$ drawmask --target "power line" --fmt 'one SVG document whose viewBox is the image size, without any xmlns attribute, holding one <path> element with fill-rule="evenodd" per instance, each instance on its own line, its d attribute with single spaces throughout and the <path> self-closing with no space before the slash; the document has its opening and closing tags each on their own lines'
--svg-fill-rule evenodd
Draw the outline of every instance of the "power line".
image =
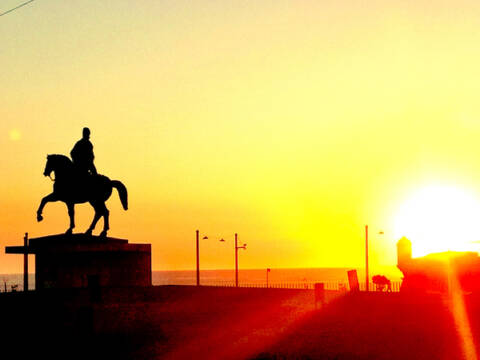
<svg viewBox="0 0 480 360">
<path fill-rule="evenodd" d="M 28 1 L 23 3 L 9 10 L 2 13 L 0 13 L 0 17 L 1 16 L 5 15 L 13 11 L 30 3 L 36 0 L 30 0 Z"/>
</svg>

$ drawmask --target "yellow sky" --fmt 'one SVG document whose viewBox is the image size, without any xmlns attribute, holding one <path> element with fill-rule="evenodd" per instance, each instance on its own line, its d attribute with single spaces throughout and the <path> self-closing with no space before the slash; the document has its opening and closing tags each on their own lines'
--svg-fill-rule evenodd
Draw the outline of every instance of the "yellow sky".
<svg viewBox="0 0 480 360">
<path fill-rule="evenodd" d="M 42 176 L 46 153 L 68 154 L 84 126 L 91 127 L 98 171 L 127 184 L 131 208 L 124 212 L 115 193 L 108 204 L 111 211 L 111 236 L 124 237 L 133 242 L 152 242 L 154 270 L 195 268 L 194 237 L 197 227 L 211 238 L 202 243 L 201 259 L 203 268 L 229 268 L 233 266 L 233 233 L 238 232 L 242 242 L 248 242 L 248 250 L 240 255 L 243 268 L 279 267 L 363 266 L 363 226 L 368 223 L 372 231 L 371 247 L 373 264 L 395 264 L 395 217 L 405 200 L 421 187 L 434 183 L 465 189 L 475 197 L 480 186 L 480 168 L 477 155 L 480 130 L 479 86 L 480 70 L 480 4 L 475 1 L 405 1 L 393 4 L 387 1 L 137 1 L 67 2 L 39 0 L 0 18 L 0 157 L 0 246 L 19 244 L 25 231 L 35 237 L 67 230 L 68 220 L 64 204 L 47 204 L 42 224 L 35 221 L 35 212 L 41 197 L 51 192 L 51 180 Z M 0 253 L 0 272 L 21 272 L 21 258 Z M 94 212 L 86 204 L 77 206 L 77 232 L 86 229 Z M 0 13 L 16 5 L 17 1 L 7 0 L 0 5 Z M 223 236 L 227 243 L 215 242 Z M 381 229 L 385 235 L 373 235 Z"/>
</svg>

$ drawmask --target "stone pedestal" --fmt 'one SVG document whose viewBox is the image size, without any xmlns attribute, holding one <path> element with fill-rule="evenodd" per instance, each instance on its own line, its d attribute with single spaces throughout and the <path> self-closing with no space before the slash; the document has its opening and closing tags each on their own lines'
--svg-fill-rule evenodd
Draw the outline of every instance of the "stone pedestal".
<svg viewBox="0 0 480 360">
<path fill-rule="evenodd" d="M 36 289 L 55 288 L 110 287 L 152 286 L 151 273 L 151 244 L 129 244 L 126 239 L 103 238 L 81 234 L 66 235 L 62 234 L 30 239 L 28 246 L 14 246 L 6 247 L 6 253 L 17 254 L 35 254 L 35 269 Z"/>
</svg>

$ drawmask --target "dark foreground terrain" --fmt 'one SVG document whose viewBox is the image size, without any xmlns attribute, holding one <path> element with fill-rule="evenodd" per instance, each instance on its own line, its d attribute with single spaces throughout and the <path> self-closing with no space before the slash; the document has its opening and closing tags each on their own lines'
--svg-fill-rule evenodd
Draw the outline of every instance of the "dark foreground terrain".
<svg viewBox="0 0 480 360">
<path fill-rule="evenodd" d="M 5 359 L 39 358 L 78 359 L 370 359 L 475 359 L 480 333 L 480 298 L 473 295 L 466 295 L 462 300 L 438 296 L 410 296 L 388 293 L 351 294 L 327 292 L 327 304 L 315 311 L 313 290 L 224 288 L 176 286 L 158 286 L 150 288 L 36 292 L 0 294 L 0 347 Z"/>
</svg>

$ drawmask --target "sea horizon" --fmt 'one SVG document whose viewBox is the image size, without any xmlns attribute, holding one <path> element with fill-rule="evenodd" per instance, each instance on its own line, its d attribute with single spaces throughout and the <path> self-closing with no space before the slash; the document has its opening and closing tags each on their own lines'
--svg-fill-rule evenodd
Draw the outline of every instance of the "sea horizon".
<svg viewBox="0 0 480 360">
<path fill-rule="evenodd" d="M 271 285 L 310 285 L 317 282 L 322 282 L 332 284 L 348 284 L 347 270 L 357 270 L 357 274 L 360 282 L 364 282 L 365 276 L 365 268 L 343 267 L 319 267 L 317 268 L 269 268 L 268 275 L 268 283 Z M 167 285 L 196 285 L 196 269 L 192 270 L 152 270 L 152 286 Z M 203 285 L 224 286 L 233 286 L 235 281 L 235 269 L 200 269 L 200 282 Z M 244 286 L 251 285 L 255 286 L 266 285 L 267 281 L 267 268 L 260 269 L 239 269 L 239 284 Z M 14 274 L 0 274 L 0 291 L 5 293 L 5 287 L 8 292 L 12 291 L 12 286 L 16 287 L 17 292 L 23 290 L 23 274 L 16 273 Z M 392 281 L 397 282 L 401 281 L 402 276 L 399 270 L 394 266 L 383 266 L 370 269 L 369 274 L 370 279 L 375 275 L 384 275 Z M 29 289 L 35 289 L 35 273 L 29 273 Z"/>
</svg>

